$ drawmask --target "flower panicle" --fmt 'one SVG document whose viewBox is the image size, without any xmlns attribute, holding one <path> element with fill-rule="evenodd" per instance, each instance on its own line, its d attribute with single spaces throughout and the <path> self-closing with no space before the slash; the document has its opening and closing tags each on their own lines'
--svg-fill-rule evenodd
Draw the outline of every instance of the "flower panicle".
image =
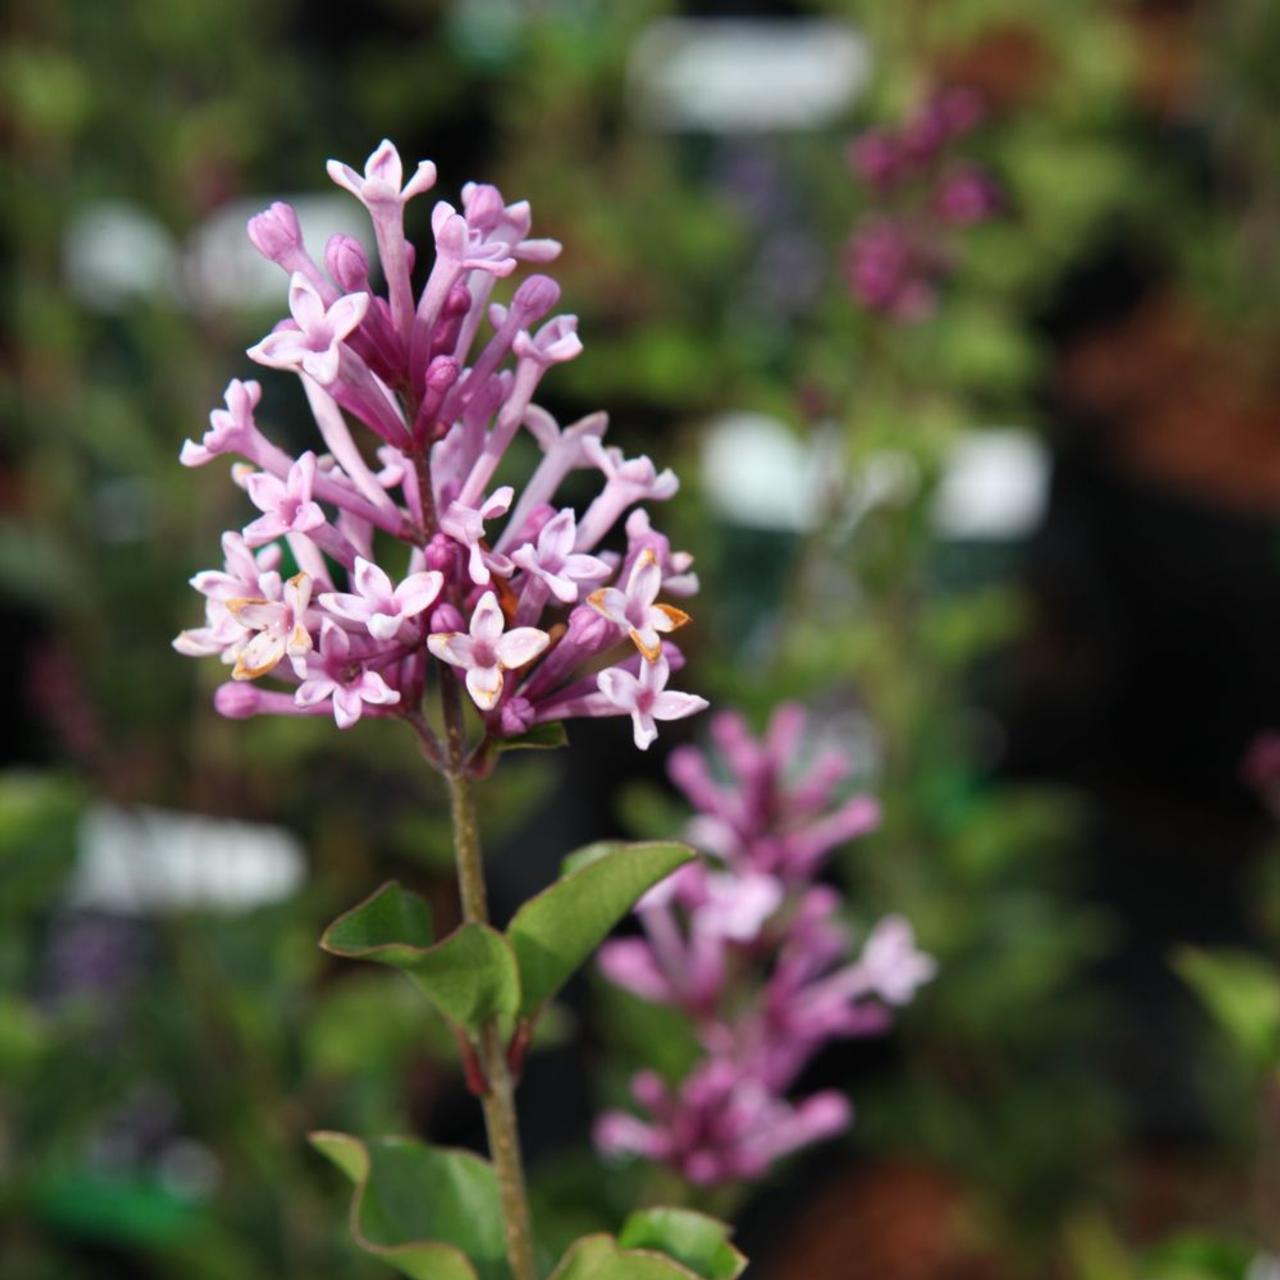
<svg viewBox="0 0 1280 1280">
<path fill-rule="evenodd" d="M 961 231 L 995 218 L 1005 205 L 1004 192 L 985 168 L 959 154 L 959 148 L 985 117 L 984 102 L 975 91 L 958 85 L 936 91 L 897 126 L 868 129 L 854 139 L 848 148 L 848 163 L 873 205 L 856 225 L 845 246 L 844 273 L 850 294 L 861 307 L 894 322 L 909 325 L 929 319 L 936 311 L 942 284 L 955 268 Z"/>
<path fill-rule="evenodd" d="M 495 186 L 469 183 L 458 206 L 438 200 L 429 217 L 434 256 L 413 285 L 420 256 L 405 236 L 405 206 L 436 185 L 435 165 L 423 161 L 408 175 L 395 146 L 384 140 L 359 171 L 335 160 L 328 163 L 330 178 L 366 206 L 386 293 L 375 293 L 366 249 L 348 234 L 331 237 L 319 263 L 308 250 L 295 210 L 278 201 L 248 222 L 254 248 L 288 275 L 288 315 L 247 352 L 253 362 L 299 376 L 318 435 L 316 446 L 293 457 L 258 427 L 261 385 L 233 378 L 203 437 L 185 442 L 180 460 L 189 467 L 232 456 L 232 476 L 257 512 L 241 529 L 223 535 L 224 567 L 196 575 L 192 584 L 205 600 L 205 623 L 174 640 L 183 654 L 217 656 L 232 669 L 214 704 L 223 715 L 330 714 L 342 729 L 367 716 L 414 715 L 429 679 L 461 681 L 493 739 L 509 737 L 569 716 L 629 716 L 638 748 L 648 748 L 660 723 L 702 711 L 706 700 L 666 687 L 684 657 L 670 636 L 690 618 L 659 595 L 687 596 L 698 589 L 691 559 L 652 527 L 647 504 L 668 500 L 679 488 L 675 474 L 603 444 L 608 418 L 598 413 L 563 428 L 535 399 L 545 374 L 583 351 L 575 316 L 554 313 L 560 288 L 547 274 L 528 275 L 503 303 L 494 297 L 498 284 L 525 264 L 546 265 L 560 254 L 558 242 L 532 237 L 528 203 L 508 204 Z M 537 443 L 542 458 L 521 488 L 493 481 L 516 437 L 524 431 Z M 557 500 L 561 483 L 579 469 L 599 473 L 599 493 L 581 512 Z M 605 547 L 621 523 L 621 549 Z"/>
<path fill-rule="evenodd" d="M 842 749 L 812 754 L 801 771 L 807 718 L 798 706 L 778 707 L 763 738 L 754 738 L 740 714 L 722 711 L 710 724 L 724 769 L 695 747 L 680 747 L 668 760 L 669 773 L 696 810 L 685 835 L 708 854 L 650 891 L 637 907 L 641 935 L 611 940 L 601 951 L 600 966 L 607 979 L 642 999 L 673 1007 L 690 1021 L 704 1054 L 691 1073 L 674 1089 L 644 1071 L 632 1081 L 633 1099 L 648 1118 L 621 1111 L 607 1112 L 597 1120 L 596 1143 L 606 1154 L 637 1156 L 670 1165 L 691 1183 L 705 1185 L 760 1177 L 780 1157 L 844 1130 L 854 1115 L 846 1098 L 829 1090 L 795 1102 L 788 1096 L 805 1067 L 825 1045 L 836 1039 L 879 1034 L 935 973 L 935 961 L 918 949 L 910 922 L 895 914 L 876 922 L 855 952 L 838 891 L 816 879 L 833 850 L 875 829 L 879 806 L 866 794 L 839 799 L 854 762 Z"/>
</svg>

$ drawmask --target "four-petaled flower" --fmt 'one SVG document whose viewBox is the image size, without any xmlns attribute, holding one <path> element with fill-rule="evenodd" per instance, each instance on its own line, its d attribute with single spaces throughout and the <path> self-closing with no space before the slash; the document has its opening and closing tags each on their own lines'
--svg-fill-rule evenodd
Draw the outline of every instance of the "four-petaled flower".
<svg viewBox="0 0 1280 1280">
<path fill-rule="evenodd" d="M 576 522 L 573 510 L 566 507 L 544 525 L 535 543 L 526 543 L 514 551 L 511 558 L 515 564 L 533 577 L 540 579 L 560 603 L 575 603 L 579 596 L 579 582 L 600 580 L 610 573 L 609 565 L 597 557 L 573 551 L 576 535 Z"/>
<path fill-rule="evenodd" d="M 249 546 L 260 546 L 290 532 L 307 533 L 327 523 L 324 511 L 311 499 L 317 464 L 315 453 L 308 451 L 300 456 L 290 469 L 285 481 L 265 472 L 256 472 L 248 476 L 246 486 L 250 499 L 264 514 L 243 529 L 243 537 Z"/>
<path fill-rule="evenodd" d="M 295 702 L 300 707 L 312 707 L 330 698 L 336 725 L 344 730 L 360 720 L 366 705 L 379 706 L 395 704 L 401 699 L 399 691 L 391 689 L 380 674 L 366 668 L 363 662 L 352 653 L 350 636 L 329 618 L 322 623 L 318 650 L 308 655 L 305 662 L 305 677 L 295 693 Z"/>
<path fill-rule="evenodd" d="M 681 719 L 705 709 L 709 704 L 701 696 L 665 690 L 670 673 L 668 661 L 659 655 L 656 661 L 640 663 L 639 677 L 620 667 L 613 667 L 600 672 L 597 678 L 598 688 L 608 701 L 632 717 L 635 743 L 639 749 L 646 750 L 657 737 L 656 720 L 668 721 Z"/>
<path fill-rule="evenodd" d="M 319 597 L 320 604 L 331 613 L 364 626 L 373 638 L 383 641 L 393 640 L 407 621 L 419 615 L 436 601 L 443 583 L 443 575 L 434 569 L 411 574 L 394 588 L 389 576 L 379 566 L 357 555 L 352 581 L 357 593 L 326 592 Z"/>
<path fill-rule="evenodd" d="M 407 183 L 403 183 L 403 165 L 397 149 L 389 140 L 384 139 L 376 150 L 366 159 L 363 177 L 350 166 L 336 160 L 327 161 L 327 173 L 333 182 L 348 191 L 368 207 L 380 204 L 402 203 L 433 188 L 437 174 L 436 166 L 430 161 L 419 162 L 414 173 Z"/>
<path fill-rule="evenodd" d="M 479 585 L 488 585 L 491 580 L 490 568 L 504 577 L 511 572 L 511 563 L 506 557 L 492 551 L 484 544 L 484 523 L 506 513 L 510 506 L 514 492 L 512 486 L 505 486 L 495 491 L 478 509 L 452 502 L 439 521 L 442 531 L 469 549 L 469 573 L 472 580 Z"/>
<path fill-rule="evenodd" d="M 937 967 L 934 958 L 916 948 L 913 927 L 903 916 L 893 915 L 880 920 L 868 936 L 854 970 L 870 992 L 892 1005 L 904 1005 L 911 1002 L 918 987 L 930 981 L 936 975 Z"/>
<path fill-rule="evenodd" d="M 676 607 L 654 602 L 662 585 L 662 569 L 652 548 L 645 548 L 637 558 L 629 576 L 625 590 L 607 586 L 588 595 L 588 603 L 602 616 L 623 628 L 648 663 L 657 663 L 661 656 L 661 634 L 670 633 L 689 622 L 689 615 Z"/>
<path fill-rule="evenodd" d="M 238 451 L 242 452 L 255 431 L 254 410 L 261 399 L 261 386 L 256 380 L 232 379 L 225 391 L 225 408 L 215 409 L 209 415 L 211 425 L 198 444 L 189 439 L 184 442 L 180 456 L 181 463 L 186 466 L 200 466 L 225 453 Z"/>
<path fill-rule="evenodd" d="M 315 286 L 299 271 L 290 278 L 289 307 L 296 326 L 279 328 L 248 350 L 248 355 L 257 362 L 270 367 L 301 371 L 325 387 L 334 383 L 339 376 L 343 343 L 363 321 L 369 304 L 369 295 L 363 292 L 344 295 L 338 298 L 327 308 Z"/>
<path fill-rule="evenodd" d="M 429 651 L 438 659 L 465 670 L 465 681 L 469 693 L 478 707 L 487 712 L 495 706 L 502 694 L 505 672 L 523 667 L 541 654 L 551 642 L 548 634 L 534 627 L 520 627 L 504 632 L 505 619 L 494 592 L 490 591 L 483 595 L 472 612 L 469 635 L 459 632 L 430 635 L 428 642 Z"/>
<path fill-rule="evenodd" d="M 280 601 L 244 596 L 227 601 L 227 610 L 240 625 L 257 634 L 239 651 L 232 675 L 236 680 L 252 680 L 272 671 L 287 653 L 297 668 L 313 647 L 312 636 L 305 622 L 312 589 L 312 580 L 304 573 L 300 573 L 286 581 Z"/>
</svg>

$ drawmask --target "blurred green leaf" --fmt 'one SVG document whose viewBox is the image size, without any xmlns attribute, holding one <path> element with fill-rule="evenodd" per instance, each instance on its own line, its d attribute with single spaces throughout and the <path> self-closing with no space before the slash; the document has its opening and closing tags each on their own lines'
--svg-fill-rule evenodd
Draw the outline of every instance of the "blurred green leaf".
<svg viewBox="0 0 1280 1280">
<path fill-rule="evenodd" d="M 0 912 L 22 915 L 47 905 L 72 868 L 77 853 L 77 827 L 83 807 L 83 796 L 77 784 L 57 775 L 23 771 L 9 771 L 0 776 Z"/>
<path fill-rule="evenodd" d="M 355 1183 L 350 1219 L 352 1233 L 358 1246 L 415 1280 L 508 1280 L 497 1179 L 489 1163 L 468 1152 L 432 1147 L 404 1138 L 383 1138 L 367 1144 L 352 1136 L 330 1132 L 313 1132 L 310 1142 Z"/>
<path fill-rule="evenodd" d="M 572 1246 L 552 1275 L 551 1280 L 698 1280 L 699 1274 L 657 1252 L 625 1250 L 613 1238 L 605 1235 L 583 1237 Z"/>
<path fill-rule="evenodd" d="M 506 933 L 517 958 L 523 990 L 520 1006 L 520 1016 L 532 1019 L 646 891 L 696 855 L 688 846 L 672 842 L 639 843 L 599 842 L 566 859 L 567 875 L 521 906 L 509 925 Z"/>
<path fill-rule="evenodd" d="M 1228 1035 L 1236 1051 L 1249 1069 L 1262 1072 L 1275 1069 L 1280 1063 L 1280 970 L 1262 957 L 1244 952 L 1183 947 L 1174 954 L 1173 965 L 1180 975 L 1193 988 Z"/>
<path fill-rule="evenodd" d="M 658 1207 L 638 1211 L 629 1216 L 618 1236 L 618 1243 L 626 1248 L 658 1250 L 687 1267 L 705 1280 L 735 1280 L 747 1266 L 746 1258 L 729 1242 L 730 1229 L 723 1223 L 703 1214 L 683 1209 Z"/>
</svg>

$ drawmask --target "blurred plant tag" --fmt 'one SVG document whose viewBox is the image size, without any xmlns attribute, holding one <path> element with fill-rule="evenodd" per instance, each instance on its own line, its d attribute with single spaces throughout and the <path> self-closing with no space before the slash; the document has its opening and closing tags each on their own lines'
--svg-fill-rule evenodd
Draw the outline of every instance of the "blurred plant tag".
<svg viewBox="0 0 1280 1280">
<path fill-rule="evenodd" d="M 79 828 L 77 864 L 68 891 L 71 906 L 136 915 L 195 909 L 242 911 L 285 900 L 297 891 L 305 878 L 306 862 L 302 845 L 294 835 L 283 828 L 142 807 L 131 809 L 98 804 L 85 815 Z"/>
<path fill-rule="evenodd" d="M 638 120 L 657 129 L 706 131 L 714 133 L 749 133 L 812 129 L 840 117 L 868 84 L 871 60 L 866 40 L 848 24 L 826 19 L 763 20 L 671 18 L 654 23 L 639 36 L 631 53 L 629 80 L 632 108 Z"/>
</svg>

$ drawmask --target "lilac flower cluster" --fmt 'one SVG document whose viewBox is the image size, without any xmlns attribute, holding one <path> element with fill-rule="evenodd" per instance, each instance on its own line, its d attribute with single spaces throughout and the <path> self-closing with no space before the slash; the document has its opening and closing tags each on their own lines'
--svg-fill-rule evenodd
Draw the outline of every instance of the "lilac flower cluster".
<svg viewBox="0 0 1280 1280">
<path fill-rule="evenodd" d="M 206 602 L 206 625 L 180 634 L 174 646 L 187 655 L 217 655 L 233 670 L 214 698 L 223 715 L 330 714 L 343 729 L 366 717 L 415 714 L 433 666 L 461 678 L 491 737 L 510 737 L 570 716 L 630 715 L 637 747 L 654 741 L 658 721 L 682 718 L 706 707 L 704 699 L 667 688 L 684 659 L 669 637 L 689 616 L 658 596 L 689 596 L 698 590 L 691 559 L 652 527 L 644 503 L 668 500 L 679 487 L 675 474 L 603 444 L 608 419 L 598 412 L 564 428 L 532 400 L 545 373 L 582 351 L 573 315 L 547 317 L 559 300 L 559 286 L 545 274 L 530 275 L 504 303 L 491 300 L 496 284 L 523 263 L 544 264 L 559 255 L 556 241 L 531 238 L 528 203 L 507 204 L 495 186 L 465 185 L 460 211 L 440 200 L 430 214 L 435 256 L 420 293 L 412 285 L 416 254 L 404 235 L 405 206 L 435 184 L 435 166 L 422 161 L 406 180 L 398 151 L 384 140 L 360 172 L 331 160 L 328 175 L 361 202 L 371 216 L 386 294 L 375 293 L 366 253 L 355 238 L 339 234 L 327 241 L 323 269 L 309 256 L 294 209 L 278 202 L 249 221 L 249 240 L 289 275 L 289 315 L 247 353 L 257 363 L 299 375 L 323 447 L 293 457 L 267 439 L 256 422 L 260 385 L 233 379 L 203 438 L 182 447 L 186 466 L 238 454 L 232 475 L 258 513 L 243 529 L 223 535 L 224 566 L 191 580 Z M 492 482 L 522 427 L 543 455 L 521 491 Z M 555 501 L 561 482 L 580 468 L 599 472 L 602 487 L 582 514 Z M 623 518 L 626 543 L 616 552 L 602 545 Z M 352 422 L 368 430 L 373 451 L 356 443 Z"/>
<path fill-rule="evenodd" d="M 875 202 L 848 240 L 845 266 L 847 282 L 854 299 L 869 310 L 906 324 L 928 319 L 936 307 L 939 287 L 954 265 L 950 245 L 954 230 L 986 221 L 1000 211 L 1001 195 L 995 183 L 982 167 L 954 155 L 956 144 L 969 135 L 984 115 L 978 95 L 961 87 L 933 94 L 898 130 L 872 129 L 855 138 L 848 153 L 851 166 Z"/>
<path fill-rule="evenodd" d="M 672 753 L 669 772 L 697 811 L 686 834 L 711 857 L 686 867 L 646 895 L 637 909 L 644 936 L 607 942 L 599 958 L 608 979 L 644 999 L 677 1008 L 692 1022 L 704 1056 L 689 1076 L 674 1090 L 650 1071 L 632 1080 L 632 1095 L 649 1119 L 618 1111 L 603 1114 L 597 1123 L 596 1142 L 605 1153 L 637 1155 L 671 1165 L 692 1183 L 703 1185 L 760 1177 L 778 1157 L 843 1130 L 853 1114 L 843 1094 L 827 1090 L 797 1102 L 786 1096 L 816 1052 L 833 1039 L 879 1033 L 889 1025 L 891 1009 L 907 1004 L 935 971 L 934 961 L 916 948 L 912 927 L 899 916 L 881 919 L 852 959 L 850 931 L 840 922 L 841 895 L 815 880 L 833 849 L 872 830 L 879 822 L 878 804 L 863 794 L 837 804 L 835 796 L 852 769 L 848 754 L 834 749 L 817 756 L 798 777 L 793 767 L 805 738 L 805 714 L 793 704 L 778 708 L 762 740 L 753 739 L 740 715 L 723 712 L 712 721 L 712 735 L 728 767 L 730 780 L 718 780 L 705 754 L 688 746 Z"/>
</svg>

